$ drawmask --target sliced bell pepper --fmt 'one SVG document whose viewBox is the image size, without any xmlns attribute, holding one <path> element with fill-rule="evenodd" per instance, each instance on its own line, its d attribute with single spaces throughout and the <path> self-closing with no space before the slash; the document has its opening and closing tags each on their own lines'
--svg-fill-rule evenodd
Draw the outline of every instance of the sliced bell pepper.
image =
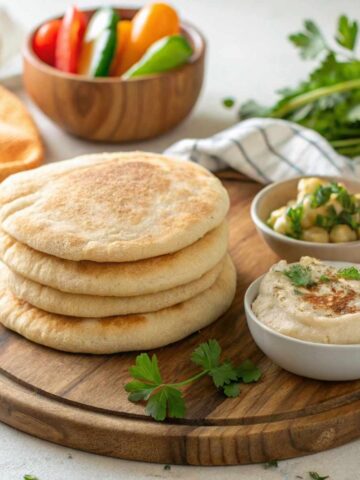
<svg viewBox="0 0 360 480">
<path fill-rule="evenodd" d="M 184 36 L 180 35 L 172 35 L 159 40 L 150 47 L 140 61 L 131 67 L 123 76 L 123 78 L 131 78 L 146 75 L 164 72 L 180 66 L 187 62 L 193 53 L 192 47 Z"/>
<path fill-rule="evenodd" d="M 44 23 L 36 32 L 34 36 L 33 43 L 33 47 L 34 51 L 39 58 L 46 63 L 54 67 L 55 61 L 55 51 L 58 34 L 61 25 L 61 21 L 59 18 L 58 20 L 54 20 Z"/>
<path fill-rule="evenodd" d="M 71 73 L 76 73 L 80 52 L 80 50 L 87 23 L 87 19 L 84 13 L 80 11 L 75 7 L 71 6 L 67 10 L 62 20 L 60 27 L 56 44 L 55 55 L 55 67 L 63 71 Z"/>
<path fill-rule="evenodd" d="M 117 25 L 119 21 L 119 17 L 112 8 L 102 8 L 97 11 L 91 19 L 86 30 L 80 57 L 78 69 L 78 73 L 91 76 L 107 76 L 116 51 L 117 35 Z"/>
<path fill-rule="evenodd" d="M 112 64 L 110 68 L 110 75 L 116 75 L 120 64 L 121 59 L 130 40 L 131 30 L 132 26 L 132 22 L 129 20 L 120 20 L 117 25 L 117 45 L 116 52 Z"/>
<path fill-rule="evenodd" d="M 152 44 L 158 40 L 167 36 L 178 34 L 180 31 L 180 22 L 176 11 L 171 6 L 164 3 L 150 3 L 139 10 L 133 18 L 130 40 L 127 45 L 121 59 L 116 74 L 121 75 L 126 71 L 134 64 L 138 62 Z"/>
</svg>

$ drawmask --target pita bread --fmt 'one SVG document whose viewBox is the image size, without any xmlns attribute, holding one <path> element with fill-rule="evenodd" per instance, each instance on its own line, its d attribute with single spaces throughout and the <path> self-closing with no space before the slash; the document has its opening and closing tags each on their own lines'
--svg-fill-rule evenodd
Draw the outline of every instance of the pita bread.
<svg viewBox="0 0 360 480">
<path fill-rule="evenodd" d="M 83 156 L 76 159 L 40 167 L 36 171 L 20 173 L 6 180 L 0 187 L 0 217 L 3 229 L 17 240 L 39 251 L 62 258 L 75 261 L 86 260 L 101 262 L 121 262 L 134 261 L 175 252 L 192 244 L 223 221 L 229 206 L 228 194 L 218 179 L 203 167 L 193 163 L 154 154 L 135 152 Z"/>
<path fill-rule="evenodd" d="M 0 181 L 12 174 L 24 170 L 31 169 L 43 163 L 44 153 L 42 144 L 36 127 L 27 110 L 20 100 L 13 94 L 0 85 Z"/>
<path fill-rule="evenodd" d="M 4 326 L 37 343 L 56 349 L 71 352 L 102 354 L 138 350 L 147 350 L 163 346 L 175 342 L 208 325 L 225 312 L 231 304 L 235 293 L 236 283 L 236 271 L 229 256 L 222 272 L 214 284 L 208 289 L 187 301 L 171 307 L 156 312 L 143 314 L 111 317 L 99 319 L 81 319 L 51 314 L 32 306 L 28 303 L 15 297 L 6 286 L 6 271 L 4 267 L 0 269 L 3 273 L 0 280 L 0 321 Z"/>
<path fill-rule="evenodd" d="M 110 296 L 134 296 L 150 294 L 169 289 L 192 282 L 214 267 L 226 254 L 228 239 L 228 227 L 224 221 L 220 226 L 208 233 L 202 238 L 193 244 L 175 253 L 135 262 L 117 263 L 100 263 L 88 261 L 76 262 L 62 259 L 39 252 L 15 240 L 0 229 L 0 257 L 11 270 L 33 281 L 65 292 L 91 295 Z"/>
<path fill-rule="evenodd" d="M 185 301 L 197 295 L 210 287 L 216 280 L 224 267 L 224 260 L 221 260 L 215 267 L 193 282 L 168 290 L 148 295 L 127 297 L 108 297 L 67 293 L 36 283 L 8 270 L 8 286 L 15 296 L 45 311 L 69 316 L 98 318 L 117 315 L 124 315 L 157 311 Z"/>
</svg>

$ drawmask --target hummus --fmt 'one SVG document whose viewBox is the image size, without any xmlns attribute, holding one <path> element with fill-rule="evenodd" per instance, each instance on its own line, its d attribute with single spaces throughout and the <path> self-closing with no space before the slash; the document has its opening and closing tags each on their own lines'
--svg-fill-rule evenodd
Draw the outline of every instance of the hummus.
<svg viewBox="0 0 360 480">
<path fill-rule="evenodd" d="M 328 265 L 310 257 L 302 257 L 298 263 L 290 264 L 283 260 L 273 266 L 263 278 L 260 285 L 259 293 L 252 306 L 253 311 L 259 320 L 274 330 L 285 335 L 308 341 L 331 344 L 360 344 L 360 271 L 355 266 L 339 269 Z"/>
</svg>

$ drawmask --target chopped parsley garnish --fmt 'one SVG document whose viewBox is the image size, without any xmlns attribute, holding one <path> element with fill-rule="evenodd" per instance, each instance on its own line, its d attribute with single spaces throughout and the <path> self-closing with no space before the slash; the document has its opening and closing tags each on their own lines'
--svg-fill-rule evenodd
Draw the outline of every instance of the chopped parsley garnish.
<svg viewBox="0 0 360 480">
<path fill-rule="evenodd" d="M 320 475 L 316 472 L 309 472 L 309 475 L 312 480 L 325 480 L 329 478 L 329 476 L 322 476 Z"/>
<path fill-rule="evenodd" d="M 333 182 L 327 185 L 322 185 L 318 186 L 314 192 L 311 197 L 311 207 L 316 208 L 322 206 L 330 200 L 331 194 L 336 194 L 336 199 L 344 209 L 352 213 L 355 211 L 356 206 L 352 195 L 348 192 L 346 188 L 335 182 Z"/>
<path fill-rule="evenodd" d="M 264 466 L 265 469 L 274 468 L 278 468 L 278 460 L 273 459 L 275 460 L 271 460 L 265 463 Z"/>
<path fill-rule="evenodd" d="M 215 387 L 221 391 L 228 397 L 237 397 L 240 393 L 239 383 L 257 382 L 261 376 L 260 370 L 250 360 L 246 360 L 238 366 L 234 366 L 230 360 L 221 361 L 221 348 L 217 340 L 211 340 L 201 344 L 194 350 L 191 356 L 192 362 L 200 368 L 199 372 L 184 380 L 174 383 L 164 383 L 158 364 L 157 356 L 155 354 L 151 357 L 144 352 L 136 357 L 135 365 L 130 368 L 130 373 L 134 380 L 125 385 L 125 390 L 129 393 L 128 399 L 133 402 L 145 401 L 146 405 L 145 411 L 157 421 L 163 421 L 166 417 L 181 418 L 185 417 L 185 401 L 182 395 L 182 387 L 191 384 L 205 376 L 209 376 L 212 380 Z"/>
<path fill-rule="evenodd" d="M 319 279 L 320 282 L 326 283 L 330 282 L 330 278 L 326 275 L 321 275 Z"/>
<path fill-rule="evenodd" d="M 38 477 L 28 474 L 26 474 L 25 476 L 24 474 L 23 480 L 39 480 Z"/>
<path fill-rule="evenodd" d="M 327 215 L 322 215 L 318 214 L 315 221 L 316 225 L 320 227 L 324 228 L 327 230 L 331 230 L 332 227 L 340 223 L 338 217 L 337 213 L 334 207 L 332 205 L 327 208 Z"/>
<path fill-rule="evenodd" d="M 342 278 L 350 280 L 360 280 L 360 272 L 356 267 L 352 266 L 350 267 L 343 268 L 339 270 L 338 269 L 337 275 Z"/>
<path fill-rule="evenodd" d="M 318 186 L 313 194 L 312 193 L 311 200 L 311 207 L 313 208 L 317 208 L 323 205 L 329 201 L 330 197 L 333 192 L 333 184 L 332 184 L 324 186 L 320 185 Z"/>
<path fill-rule="evenodd" d="M 305 267 L 299 264 L 293 264 L 288 269 L 283 271 L 284 275 L 285 275 L 289 278 L 293 285 L 300 287 L 309 287 L 314 285 L 315 283 L 312 278 L 311 271 L 309 267 Z"/>
<path fill-rule="evenodd" d="M 301 220 L 303 216 L 303 207 L 304 206 L 301 205 L 294 207 L 289 207 L 286 213 L 286 214 L 290 221 L 291 229 L 291 235 L 295 238 L 300 238 L 302 231 Z"/>
<path fill-rule="evenodd" d="M 227 108 L 232 108 L 235 104 L 235 99 L 232 97 L 227 97 L 223 99 L 223 105 Z"/>
</svg>

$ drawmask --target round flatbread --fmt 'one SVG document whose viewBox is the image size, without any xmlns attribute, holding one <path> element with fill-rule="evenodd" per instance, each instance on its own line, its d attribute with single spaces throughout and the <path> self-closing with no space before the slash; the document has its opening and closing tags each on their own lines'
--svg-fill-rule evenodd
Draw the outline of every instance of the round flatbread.
<svg viewBox="0 0 360 480">
<path fill-rule="evenodd" d="M 17 241 L 0 229 L 0 258 L 10 269 L 26 278 L 61 291 L 88 295 L 111 296 L 134 296 L 150 294 L 174 288 L 197 280 L 216 265 L 225 255 L 228 242 L 228 227 L 224 221 L 220 226 L 208 233 L 202 238 L 193 244 L 175 253 L 134 262 L 116 263 L 100 263 L 88 261 L 77 262 L 63 259 L 39 252 Z"/>
<path fill-rule="evenodd" d="M 43 148 L 38 131 L 30 115 L 21 101 L 12 93 L 0 85 L 0 143 L 1 147 L 0 152 L 0 181 L 12 174 L 23 170 L 27 170 L 35 167 L 43 163 L 44 155 Z"/>
<path fill-rule="evenodd" d="M 69 161 L 43 166 L 35 171 L 20 173 L 6 180 L 0 187 L 0 218 L 3 229 L 19 241 L 39 251 L 62 258 L 76 261 L 89 260 L 100 262 L 119 262 L 134 261 L 175 252 L 195 242 L 223 221 L 229 206 L 228 194 L 218 179 L 204 168 L 196 164 L 153 154 L 134 152 L 83 156 Z"/>
<path fill-rule="evenodd" d="M 3 273 L 0 279 L 0 321 L 4 326 L 37 343 L 56 349 L 71 352 L 102 354 L 138 350 L 146 350 L 164 346 L 179 340 L 208 325 L 224 313 L 232 303 L 236 287 L 236 272 L 231 260 L 227 258 L 223 270 L 214 284 L 208 289 L 187 301 L 171 307 L 152 313 L 134 315 L 109 317 L 100 319 L 81 319 L 48 313 L 35 307 L 24 301 L 16 298 L 6 286 L 6 270 L 2 268 Z"/>
<path fill-rule="evenodd" d="M 142 296 L 122 297 L 108 297 L 65 293 L 29 280 L 20 275 L 8 270 L 8 286 L 15 296 L 45 311 L 69 316 L 98 318 L 117 315 L 125 315 L 158 311 L 185 301 L 199 294 L 213 285 L 223 268 L 224 260 L 221 260 L 215 267 L 193 282 L 160 292 Z"/>
</svg>

